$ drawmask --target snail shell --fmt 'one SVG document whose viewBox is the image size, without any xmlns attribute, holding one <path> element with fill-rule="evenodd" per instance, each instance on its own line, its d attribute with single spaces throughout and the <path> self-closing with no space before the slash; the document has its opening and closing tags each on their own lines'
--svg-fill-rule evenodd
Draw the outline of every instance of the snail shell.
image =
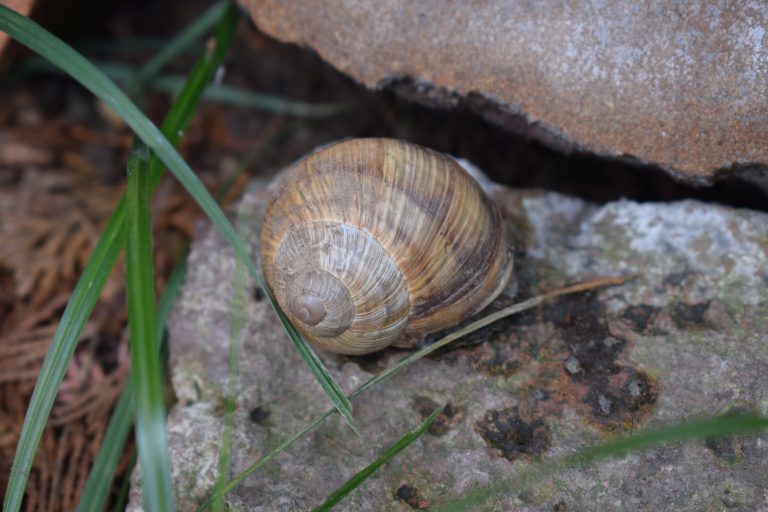
<svg viewBox="0 0 768 512">
<path fill-rule="evenodd" d="M 504 289 L 512 273 L 513 260 L 500 214 L 475 181 L 449 156 L 408 143 L 389 139 L 353 139 L 331 145 L 299 161 L 286 170 L 265 212 L 260 237 L 260 254 L 265 280 L 281 307 L 305 339 L 326 350 L 346 354 L 365 354 L 391 345 L 411 346 L 430 333 L 447 329 L 483 309 Z"/>
</svg>

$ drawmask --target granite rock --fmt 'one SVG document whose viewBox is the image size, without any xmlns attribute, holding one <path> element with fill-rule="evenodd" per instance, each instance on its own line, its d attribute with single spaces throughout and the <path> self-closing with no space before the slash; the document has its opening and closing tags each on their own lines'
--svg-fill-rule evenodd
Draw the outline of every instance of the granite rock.
<svg viewBox="0 0 768 512">
<path fill-rule="evenodd" d="M 517 250 L 517 296 L 522 298 L 596 276 L 637 275 L 636 279 L 621 286 L 563 298 L 488 327 L 436 355 L 418 362 L 353 401 L 360 439 L 335 415 L 226 495 L 229 510 L 309 510 L 438 406 L 444 408 L 431 430 L 343 501 L 341 510 L 415 510 L 447 502 L 482 486 L 507 479 L 543 460 L 561 456 L 619 434 L 731 410 L 749 410 L 768 415 L 768 297 L 768 215 L 691 201 L 667 204 L 620 201 L 598 206 L 559 194 L 494 188 L 488 190 L 504 210 Z M 545 476 L 534 484 L 491 497 L 479 510 L 768 510 L 768 433 L 666 446 Z M 229 342 L 235 266 L 232 252 L 212 226 L 203 225 L 189 257 L 189 272 L 170 324 L 171 377 L 178 400 L 167 419 L 174 482 L 181 510 L 190 510 L 210 493 L 215 479 L 228 377 L 227 348 Z M 233 436 L 232 475 L 241 471 L 329 406 L 327 399 L 291 345 L 270 308 L 249 281 Z M 348 392 L 407 353 L 398 349 L 360 358 L 320 354 L 339 384 Z M 240 206 L 242 217 L 257 218 L 267 193 L 260 185 L 247 193 Z M 134 474 L 130 511 L 141 509 L 140 477 Z M 491 307 L 505 306 L 516 300 L 503 294 Z"/>
</svg>

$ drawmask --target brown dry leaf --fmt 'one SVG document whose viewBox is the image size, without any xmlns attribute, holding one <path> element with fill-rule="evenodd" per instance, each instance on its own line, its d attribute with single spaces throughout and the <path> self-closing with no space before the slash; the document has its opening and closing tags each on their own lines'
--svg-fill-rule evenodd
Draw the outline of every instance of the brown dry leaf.
<svg viewBox="0 0 768 512">
<path fill-rule="evenodd" d="M 222 109 L 212 108 L 201 111 L 199 116 L 193 120 L 190 127 L 187 131 L 187 136 L 183 142 L 182 148 L 203 144 L 208 147 L 213 147 L 220 151 L 223 150 L 229 153 L 241 153 L 251 150 L 254 145 L 253 139 L 241 137 L 234 133 Z"/>
<path fill-rule="evenodd" d="M 187 240 L 191 238 L 195 223 L 201 216 L 202 212 L 198 205 L 192 200 L 186 192 L 171 182 L 165 181 L 158 191 L 157 199 L 154 203 L 153 216 L 156 220 L 155 228 L 158 233 L 169 231 L 176 231 L 184 235 Z"/>
<path fill-rule="evenodd" d="M 108 424 L 111 407 L 105 407 L 98 410 L 94 408 L 87 413 L 57 427 L 48 426 L 44 432 L 33 468 L 30 475 L 25 504 L 25 509 L 30 511 L 49 512 L 67 511 L 75 509 L 92 464 Z M 126 455 L 118 468 L 118 475 L 125 472 L 128 459 Z M 111 396 L 114 403 L 115 396 Z"/>
<path fill-rule="evenodd" d="M 78 124 L 67 127 L 68 137 L 75 143 L 86 143 L 94 145 L 99 145 L 129 150 L 134 140 L 132 133 L 128 131 L 104 131 L 94 129 Z"/>
<path fill-rule="evenodd" d="M 61 120 L 55 119 L 43 119 L 43 115 L 34 97 L 25 94 L 13 99 L 14 110 L 6 110 L 7 105 L 0 105 L 0 167 L 21 169 L 50 167 L 57 159 L 60 153 L 73 147 L 73 141 Z"/>
<path fill-rule="evenodd" d="M 78 351 L 68 369 L 58 395 L 50 420 L 51 425 L 64 425 L 75 421 L 94 412 L 109 410 L 112 406 L 122 390 L 122 386 L 128 376 L 129 360 L 127 343 L 122 343 L 117 349 L 118 366 L 115 370 L 107 374 L 89 350 Z"/>
<path fill-rule="evenodd" d="M 61 294 L 51 299 L 48 303 L 33 308 L 23 307 L 13 311 L 6 320 L 7 328 L 0 330 L 0 385 L 10 382 L 29 380 L 33 382 L 36 378 L 43 359 L 47 351 L 57 326 L 51 319 L 65 305 L 68 298 L 67 294 Z M 87 329 L 85 335 L 92 335 L 93 329 Z"/>
<path fill-rule="evenodd" d="M 13 292 L 14 286 L 13 278 L 11 272 L 7 269 L 0 266 L 0 332 L 3 329 L 7 319 L 14 307 L 15 300 L 15 296 Z"/>
<path fill-rule="evenodd" d="M 33 466 L 27 490 L 26 510 L 63 511 L 74 509 L 109 421 L 112 409 L 128 377 L 129 361 L 124 315 L 114 315 L 114 309 L 124 310 L 120 300 L 113 300 L 98 305 L 82 336 L 82 340 L 69 366 L 58 395 Z M 12 460 L 26 409 L 43 358 L 50 345 L 57 323 L 54 319 L 68 297 L 65 293 L 38 309 L 21 315 L 13 328 L 0 334 L 0 460 L 7 468 Z M 115 352 L 115 362 L 106 370 L 98 352 L 98 345 L 115 344 L 110 350 Z M 7 475 L 1 474 L 0 486 L 5 487 Z"/>
<path fill-rule="evenodd" d="M 39 372 L 40 364 L 47 351 L 56 328 L 55 324 L 0 337 L 0 384 L 10 381 L 27 380 L 34 380 Z"/>
<path fill-rule="evenodd" d="M 0 387 L 0 462 L 3 468 L 10 468 L 12 463 L 28 400 L 35 381 L 19 381 L 21 382 L 3 383 Z M 6 488 L 10 471 L 0 471 L 0 489 Z"/>
<path fill-rule="evenodd" d="M 26 169 L 18 182 L 0 186 L 0 426 L 0 463 L 9 468 L 34 384 L 74 284 L 90 254 L 104 222 L 116 203 L 120 189 L 111 189 L 68 171 L 39 171 Z M 26 510 L 73 510 L 108 422 L 111 410 L 127 376 L 128 368 L 127 343 L 122 337 L 125 323 L 121 281 L 112 276 L 81 337 L 81 342 L 67 372 L 35 460 L 25 503 Z M 107 345 L 105 352 L 115 354 L 107 370 L 98 360 L 96 347 Z M 7 473 L 1 472 L 0 489 L 6 486 Z"/>
<path fill-rule="evenodd" d="M 7 167 L 36 166 L 46 166 L 51 164 L 54 156 L 44 145 L 40 138 L 31 138 L 19 137 L 17 133 L 7 132 L 0 132 L 0 166 Z"/>
<path fill-rule="evenodd" d="M 15 282 L 15 297 L 34 306 L 42 305 L 52 296 L 63 289 L 69 289 L 87 261 L 100 232 L 100 228 L 117 202 L 119 190 L 106 187 L 92 181 L 79 180 L 70 173 L 58 171 L 38 171 L 28 170 L 22 176 L 22 181 L 11 189 L 0 189 L 0 265 L 11 271 Z"/>
</svg>

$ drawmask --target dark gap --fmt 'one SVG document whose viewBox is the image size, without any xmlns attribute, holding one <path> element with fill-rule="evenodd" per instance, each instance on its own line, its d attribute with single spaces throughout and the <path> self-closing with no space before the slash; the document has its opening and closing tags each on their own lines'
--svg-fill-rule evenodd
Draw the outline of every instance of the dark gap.
<svg viewBox="0 0 768 512">
<path fill-rule="evenodd" d="M 722 178 L 710 186 L 697 186 L 677 180 L 658 167 L 634 162 L 630 159 L 608 158 L 578 152 L 567 154 L 549 149 L 482 118 L 476 111 L 476 102 L 469 98 L 453 109 L 426 106 L 407 99 L 390 89 L 377 92 L 368 91 L 328 66 L 310 50 L 276 42 L 263 35 L 258 35 L 263 41 L 262 63 L 248 61 L 245 73 L 251 75 L 243 84 L 255 90 L 264 90 L 310 101 L 353 100 L 360 106 L 349 115 L 304 123 L 307 131 L 320 130 L 322 143 L 349 137 L 382 136 L 404 139 L 469 160 L 496 181 L 513 187 L 545 189 L 579 197 L 599 204 L 624 198 L 644 202 L 665 202 L 691 199 L 768 212 L 766 193 L 753 183 L 733 176 Z M 297 143 L 307 143 L 300 152 L 295 145 L 275 158 L 272 171 L 291 162 L 313 148 L 310 141 L 315 138 L 304 132 Z M 270 72 L 277 69 L 277 78 L 270 84 Z M 237 73 L 237 57 L 230 71 Z"/>
<path fill-rule="evenodd" d="M 236 42 L 227 60 L 225 84 L 303 101 L 353 101 L 357 107 L 349 114 L 326 119 L 306 120 L 286 118 L 289 133 L 267 144 L 249 170 L 255 176 L 268 176 L 320 145 L 348 137 L 377 136 L 395 137 L 415 142 L 471 161 L 497 182 L 514 187 L 550 190 L 600 203 L 626 198 L 643 202 L 691 199 L 768 212 L 766 194 L 756 183 L 756 177 L 766 177 L 766 169 L 746 169 L 745 178 L 724 177 L 711 186 L 696 186 L 676 180 L 658 167 L 634 163 L 629 159 L 605 158 L 583 153 L 564 154 L 515 134 L 521 119 L 506 120 L 510 130 L 484 120 L 477 112 L 486 100 L 472 95 L 465 99 L 451 98 L 458 106 L 450 110 L 409 101 L 403 96 L 414 96 L 419 87 L 405 80 L 394 81 L 387 91 L 371 92 L 329 66 L 311 50 L 278 42 L 253 29 L 251 21 L 244 20 Z M 208 2 L 200 0 L 164 3 L 148 0 L 120 1 L 107 4 L 84 0 L 76 3 L 77 21 L 56 29 L 70 44 L 82 45 L 87 55 L 99 60 L 139 65 L 154 53 L 131 40 L 138 38 L 167 41 L 208 6 Z M 228 130 L 242 140 L 261 141 L 276 115 L 234 107 L 208 106 L 198 116 L 203 118 L 213 110 L 223 119 Z M 214 166 L 224 157 L 245 158 L 249 151 L 218 147 L 204 138 L 187 147 L 186 156 L 196 169 Z M 70 103 L 77 91 L 49 79 L 28 81 L 32 95 L 39 96 L 49 111 Z M 165 95 L 154 93 L 147 102 L 150 118 L 159 120 L 170 102 Z M 190 69 L 195 54 L 188 54 L 172 64 L 170 71 L 184 74 Z M 431 91 L 432 96 L 451 94 Z"/>
</svg>

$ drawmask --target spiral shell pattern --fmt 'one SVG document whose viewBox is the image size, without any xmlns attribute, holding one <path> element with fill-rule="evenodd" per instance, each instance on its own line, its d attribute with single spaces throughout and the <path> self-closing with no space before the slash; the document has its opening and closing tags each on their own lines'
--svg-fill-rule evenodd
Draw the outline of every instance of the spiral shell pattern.
<svg viewBox="0 0 768 512">
<path fill-rule="evenodd" d="M 451 327 L 485 307 L 504 289 L 511 275 L 513 260 L 500 214 L 473 179 L 450 157 L 409 143 L 388 139 L 352 139 L 329 146 L 304 158 L 286 170 L 264 215 L 260 237 L 260 255 L 265 279 L 284 312 L 307 340 L 329 351 L 346 354 L 365 354 L 391 345 L 411 345 L 428 334 Z"/>
</svg>

